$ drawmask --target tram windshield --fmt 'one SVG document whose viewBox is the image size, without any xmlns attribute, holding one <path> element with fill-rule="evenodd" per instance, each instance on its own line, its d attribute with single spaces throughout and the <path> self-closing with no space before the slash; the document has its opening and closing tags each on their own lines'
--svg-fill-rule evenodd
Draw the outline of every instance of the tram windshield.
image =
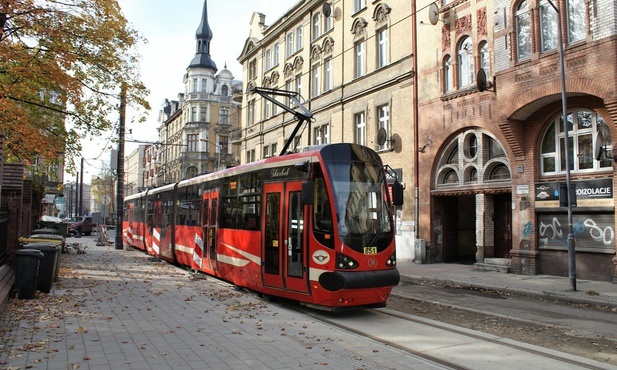
<svg viewBox="0 0 617 370">
<path fill-rule="evenodd" d="M 360 251 L 366 246 L 377 246 L 379 251 L 386 247 L 392 236 L 392 229 L 387 190 L 387 186 L 381 165 L 377 162 L 361 161 L 357 160 L 348 162 L 335 161 L 328 163 L 328 171 L 331 176 L 339 233 L 344 242 L 355 250 Z"/>
</svg>

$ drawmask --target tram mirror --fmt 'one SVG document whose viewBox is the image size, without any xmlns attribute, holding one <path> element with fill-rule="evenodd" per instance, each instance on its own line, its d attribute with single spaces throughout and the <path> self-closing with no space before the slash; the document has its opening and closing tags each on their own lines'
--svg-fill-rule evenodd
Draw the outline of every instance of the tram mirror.
<svg viewBox="0 0 617 370">
<path fill-rule="evenodd" d="M 399 206 L 403 205 L 404 201 L 403 200 L 403 186 L 397 179 L 392 185 L 392 201 L 393 205 L 398 206 Z"/>
<path fill-rule="evenodd" d="M 305 205 L 312 205 L 314 200 L 314 193 L 315 185 L 313 181 L 309 180 L 302 183 L 302 204 Z"/>
</svg>

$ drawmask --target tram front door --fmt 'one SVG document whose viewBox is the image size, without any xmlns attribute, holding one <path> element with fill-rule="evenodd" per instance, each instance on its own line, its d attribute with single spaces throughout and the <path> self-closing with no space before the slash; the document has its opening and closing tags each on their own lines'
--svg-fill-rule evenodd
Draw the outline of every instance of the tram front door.
<svg viewBox="0 0 617 370">
<path fill-rule="evenodd" d="M 263 250 L 262 271 L 265 286 L 300 292 L 308 292 L 307 261 L 307 247 L 304 235 L 304 209 L 301 198 L 301 183 L 277 183 L 264 185 L 265 194 L 264 205 L 265 216 L 263 220 L 262 231 L 262 239 Z"/>
</svg>

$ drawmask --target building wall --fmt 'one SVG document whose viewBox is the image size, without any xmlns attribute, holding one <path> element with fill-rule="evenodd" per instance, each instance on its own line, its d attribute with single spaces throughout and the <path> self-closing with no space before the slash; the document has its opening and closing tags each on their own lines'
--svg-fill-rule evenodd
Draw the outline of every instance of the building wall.
<svg viewBox="0 0 617 370">
<path fill-rule="evenodd" d="M 400 180 L 406 184 L 405 205 L 397 212 L 399 224 L 404 224 L 411 232 L 414 219 L 414 176 L 413 83 L 411 3 L 403 0 L 387 1 L 366 1 L 364 8 L 354 11 L 352 0 L 330 1 L 332 9 L 331 28 L 327 28 L 323 8 L 324 1 L 299 2 L 281 18 L 266 26 L 264 14 L 255 13 L 251 19 L 250 32 L 239 60 L 243 65 L 243 79 L 246 83 L 242 121 L 241 159 L 244 163 L 279 154 L 297 124 L 292 114 L 279 107 L 276 114 L 272 113 L 272 104 L 258 94 L 250 94 L 250 88 L 274 88 L 299 92 L 304 106 L 312 112 L 313 121 L 300 128 L 296 138 L 298 146 L 292 144 L 289 150 L 300 150 L 304 146 L 322 143 L 357 142 L 355 116 L 363 114 L 366 127 L 363 143 L 370 148 L 377 150 L 385 164 L 402 173 Z M 377 142 L 379 107 L 388 107 L 389 123 L 385 143 L 380 147 Z M 378 33 L 385 30 L 387 35 L 387 62 L 382 66 L 378 65 Z M 358 76 L 355 71 L 357 50 L 354 46 L 364 42 L 364 72 Z M 413 237 L 399 245 L 399 257 L 409 256 L 413 246 Z M 302 30 L 302 43 L 289 54 L 286 49 L 289 36 L 297 43 L 298 29 Z M 320 17 L 320 33 L 313 33 L 316 17 Z M 332 72 L 331 85 L 325 86 L 327 70 Z M 278 44 L 279 59 L 273 60 L 274 50 Z M 320 88 L 315 91 L 314 86 L 318 81 Z M 279 101 L 286 102 L 285 98 L 278 96 Z M 320 78 L 314 78 L 317 70 Z"/>
<path fill-rule="evenodd" d="M 542 141 L 551 121 L 561 114 L 561 72 L 558 53 L 554 50 L 541 52 L 542 33 L 539 24 L 539 2 L 529 1 L 531 53 L 528 59 L 517 60 L 515 15 L 518 2 L 497 0 L 493 2 L 452 1 L 445 5 L 439 4 L 439 21 L 433 26 L 419 15 L 424 24 L 418 27 L 418 39 L 427 41 L 420 44 L 418 52 L 419 94 L 419 143 L 430 143 L 419 156 L 420 176 L 420 215 L 418 221 L 420 235 L 441 262 L 448 254 L 448 230 L 456 232 L 456 219 L 447 216 L 450 204 L 471 194 L 476 194 L 476 208 L 464 216 L 476 218 L 476 233 L 477 263 L 498 253 L 498 242 L 501 232 L 494 213 L 511 197 L 508 225 L 511 249 L 503 256 L 511 260 L 511 271 L 526 274 L 543 273 L 568 277 L 567 223 L 563 221 L 566 207 L 546 206 L 547 201 L 538 198 L 540 187 L 566 181 L 565 170 L 549 176 L 542 173 Z M 615 143 L 616 101 L 616 69 L 615 2 L 608 1 L 595 4 L 585 2 L 586 37 L 570 44 L 565 37 L 565 73 L 568 110 L 581 109 L 600 115 L 608 125 L 610 139 Z M 590 206 L 587 199 L 581 200 L 574 212 L 573 223 L 578 224 L 576 256 L 578 275 L 587 279 L 615 280 L 615 242 L 614 199 L 612 195 L 599 201 L 602 206 Z M 472 131 L 480 132 L 501 145 L 504 151 L 501 161 L 507 165 L 511 177 L 506 181 L 480 183 L 464 178 L 465 172 L 458 173 L 462 180 L 456 184 L 444 184 L 439 172 L 451 151 L 453 139 Z M 480 51 L 474 47 L 487 40 L 490 44 L 488 81 L 497 83 L 489 91 L 479 92 L 477 82 L 465 88 L 457 84 L 459 60 L 452 59 L 454 89 L 446 91 L 444 85 L 446 76 L 445 55 L 456 56 L 458 44 L 465 37 L 470 37 L 474 46 L 473 59 L 476 72 L 480 64 Z M 613 179 L 614 165 L 596 170 L 573 172 L 572 181 L 581 184 L 604 184 L 604 178 Z M 472 161 L 462 155 L 453 167 L 463 169 L 468 168 Z M 565 3 L 558 0 L 557 5 L 566 10 Z M 554 235 L 546 237 L 550 230 L 556 231 Z"/>
</svg>

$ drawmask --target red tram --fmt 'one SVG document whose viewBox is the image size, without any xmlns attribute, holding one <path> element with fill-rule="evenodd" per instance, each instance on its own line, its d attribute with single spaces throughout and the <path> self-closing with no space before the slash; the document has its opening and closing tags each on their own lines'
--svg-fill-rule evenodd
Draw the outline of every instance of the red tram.
<svg viewBox="0 0 617 370">
<path fill-rule="evenodd" d="M 212 275 L 267 296 L 279 296 L 321 309 L 335 310 L 339 308 L 361 306 L 367 307 L 384 306 L 393 286 L 399 283 L 399 273 L 396 267 L 395 234 L 392 211 L 393 199 L 402 199 L 402 188 L 397 180 L 390 192 L 381 158 L 372 150 L 361 145 L 341 143 L 309 147 L 305 151 L 272 158 L 203 175 L 126 197 L 124 201 L 123 242 L 166 260 Z"/>
</svg>

